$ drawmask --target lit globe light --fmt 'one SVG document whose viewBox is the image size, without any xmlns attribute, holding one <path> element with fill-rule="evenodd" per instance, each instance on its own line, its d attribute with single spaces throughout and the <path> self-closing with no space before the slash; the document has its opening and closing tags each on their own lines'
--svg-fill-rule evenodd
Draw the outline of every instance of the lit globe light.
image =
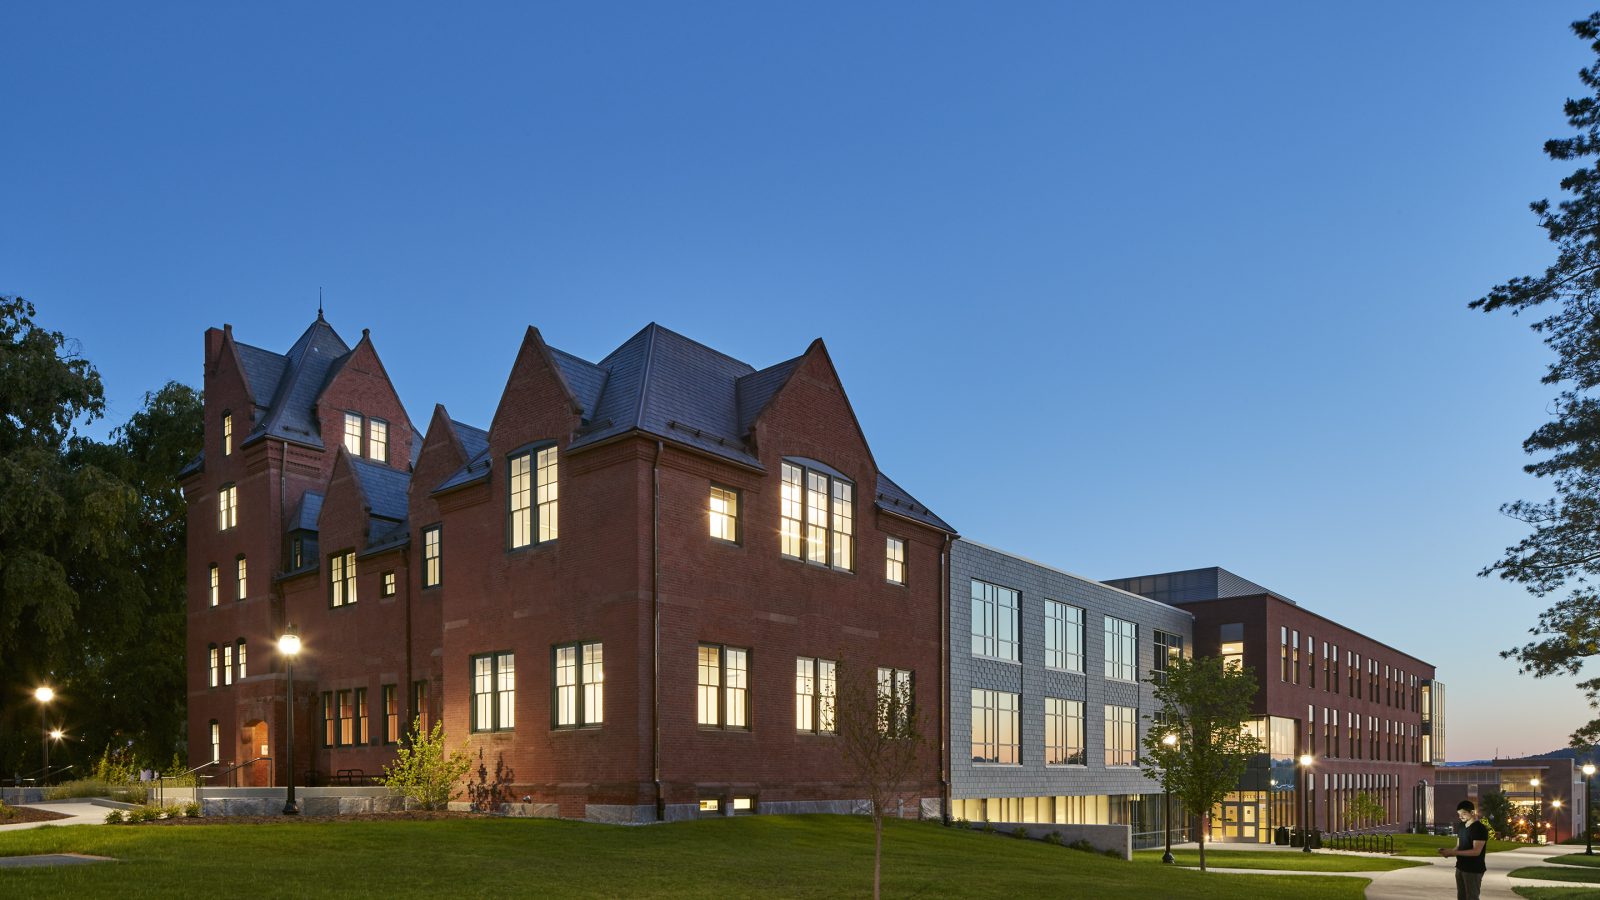
<svg viewBox="0 0 1600 900">
<path fill-rule="evenodd" d="M 1309 754 L 1304 754 L 1299 757 L 1299 762 L 1302 767 L 1310 767 L 1313 762 L 1313 757 Z"/>
<path fill-rule="evenodd" d="M 1586 777 L 1594 775 L 1596 768 L 1594 764 L 1588 763 L 1583 766 L 1581 770 Z"/>
<path fill-rule="evenodd" d="M 50 702 L 53 698 L 55 693 L 52 688 L 46 686 L 42 686 L 35 689 L 34 696 L 39 702 L 46 703 Z"/>
<path fill-rule="evenodd" d="M 50 731 L 49 736 L 54 740 L 60 740 L 64 735 L 63 731 L 59 729 L 54 729 Z"/>
<path fill-rule="evenodd" d="M 1175 747 L 1178 743 L 1178 736 L 1175 734 L 1169 733 L 1162 738 L 1161 743 L 1169 747 Z"/>
<path fill-rule="evenodd" d="M 278 642 L 278 648 L 281 653 L 288 656 L 293 656 L 298 654 L 301 649 L 301 638 L 296 634 L 291 632 L 281 636 Z"/>
<path fill-rule="evenodd" d="M 1562 801 L 1559 799 L 1554 799 L 1552 802 L 1552 806 L 1558 810 L 1562 805 Z"/>
</svg>

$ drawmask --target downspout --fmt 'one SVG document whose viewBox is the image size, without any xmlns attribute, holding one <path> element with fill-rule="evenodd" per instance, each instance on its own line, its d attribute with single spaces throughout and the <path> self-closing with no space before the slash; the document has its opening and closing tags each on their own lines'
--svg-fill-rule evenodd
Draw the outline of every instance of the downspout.
<svg viewBox="0 0 1600 900">
<path fill-rule="evenodd" d="M 661 773 L 660 692 L 659 688 L 660 666 L 660 463 L 664 450 L 664 443 L 658 439 L 652 473 L 652 621 L 653 634 L 652 657 L 652 765 L 655 793 L 656 821 L 665 821 L 665 803 Z"/>
<path fill-rule="evenodd" d="M 940 653 L 941 675 L 939 680 L 941 820 L 947 826 L 951 823 L 950 807 L 951 803 L 949 725 L 948 681 L 950 677 L 949 629 L 950 589 L 950 557 L 951 537 L 947 532 L 944 547 L 940 555 L 940 578 L 941 608 L 939 612 L 940 624 Z"/>
<path fill-rule="evenodd" d="M 398 689 L 403 691 L 406 698 L 404 702 L 408 717 L 405 725 L 400 728 L 399 743 L 404 744 L 411 724 L 416 722 L 417 711 L 412 708 L 414 702 L 413 679 L 413 616 L 410 571 L 410 541 L 402 549 L 402 567 L 407 576 L 405 580 L 405 679 L 403 685 Z"/>
</svg>

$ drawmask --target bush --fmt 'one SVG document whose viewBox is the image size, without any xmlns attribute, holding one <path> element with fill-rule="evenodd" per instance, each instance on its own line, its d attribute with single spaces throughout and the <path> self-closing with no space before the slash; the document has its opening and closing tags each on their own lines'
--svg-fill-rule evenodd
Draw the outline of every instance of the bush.
<svg viewBox="0 0 1600 900">
<path fill-rule="evenodd" d="M 99 798 L 106 797 L 133 803 L 147 802 L 149 793 L 147 785 L 142 783 L 113 783 L 97 779 L 90 778 L 66 782 L 45 788 L 44 797 L 48 800 L 57 800 L 75 798 Z"/>
<path fill-rule="evenodd" d="M 187 818 L 198 818 L 201 814 L 201 804 L 195 800 L 182 805 L 182 815 Z"/>
<path fill-rule="evenodd" d="M 427 810 L 443 809 L 463 792 L 459 782 L 471 767 L 471 759 L 465 751 L 458 750 L 446 755 L 443 723 L 435 723 L 430 733 L 421 733 L 420 716 L 413 724 L 408 743 L 398 749 L 395 762 L 384 767 L 383 774 L 376 780 L 391 791 Z"/>
<path fill-rule="evenodd" d="M 1096 848 L 1088 841 L 1083 838 L 1066 845 L 1068 848 L 1079 851 L 1093 853 L 1097 852 Z"/>
<path fill-rule="evenodd" d="M 5 804 L 3 800 L 0 800 L 0 820 L 7 820 L 15 817 L 16 813 L 15 810 Z"/>
<path fill-rule="evenodd" d="M 1028 836 L 1028 832 L 1026 828 L 1020 825 L 1011 832 L 1013 837 L 1021 839 L 1026 839 Z"/>
<path fill-rule="evenodd" d="M 126 821 L 122 810 L 118 809 L 110 809 L 105 816 L 105 824 L 111 825 L 118 824 L 122 824 Z"/>
<path fill-rule="evenodd" d="M 1059 831 L 1052 831 L 1042 838 L 1043 842 L 1053 845 L 1061 845 L 1063 840 Z"/>
</svg>

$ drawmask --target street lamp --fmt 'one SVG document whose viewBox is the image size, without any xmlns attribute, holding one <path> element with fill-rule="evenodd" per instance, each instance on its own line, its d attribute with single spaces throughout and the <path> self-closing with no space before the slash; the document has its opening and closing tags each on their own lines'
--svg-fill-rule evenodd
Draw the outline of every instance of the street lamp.
<svg viewBox="0 0 1600 900">
<path fill-rule="evenodd" d="M 1165 864 L 1171 864 L 1175 861 L 1171 849 L 1171 821 L 1170 790 L 1168 786 L 1166 777 L 1163 777 L 1163 786 L 1165 817 L 1164 821 L 1165 829 L 1165 838 L 1166 848 L 1161 861 Z M 1170 733 L 1162 737 L 1161 743 L 1170 749 L 1174 749 L 1178 743 L 1178 738 L 1176 734 Z"/>
<path fill-rule="evenodd" d="M 1584 762 L 1584 854 L 1591 858 L 1595 853 L 1595 834 L 1594 825 L 1590 825 L 1589 818 L 1589 803 L 1594 798 L 1594 794 L 1589 793 L 1589 778 L 1594 778 L 1595 772 L 1595 762 Z"/>
<path fill-rule="evenodd" d="M 1309 803 L 1310 793 L 1312 789 L 1312 776 L 1310 770 L 1314 758 L 1309 754 L 1302 754 L 1299 758 L 1299 763 L 1304 773 L 1304 795 L 1302 799 L 1302 819 L 1301 824 L 1303 852 L 1310 853 Z"/>
<path fill-rule="evenodd" d="M 1552 823 L 1554 828 L 1554 833 L 1555 843 L 1559 845 L 1559 820 L 1562 801 L 1558 798 L 1552 800 L 1552 806 L 1555 811 L 1553 817 Z"/>
<path fill-rule="evenodd" d="M 289 625 L 278 641 L 278 649 L 286 662 L 287 700 L 286 727 L 288 773 L 286 802 L 282 813 L 286 815 L 295 815 L 299 812 L 295 797 L 294 776 L 294 699 L 292 665 L 295 656 L 301 651 L 301 641 L 293 625 Z"/>
<path fill-rule="evenodd" d="M 53 699 L 56 693 L 48 686 L 39 686 L 34 692 L 35 699 L 40 703 L 40 718 L 43 771 L 41 775 L 41 786 L 47 780 L 49 772 L 49 745 L 50 731 L 47 720 L 47 706 Z"/>
</svg>

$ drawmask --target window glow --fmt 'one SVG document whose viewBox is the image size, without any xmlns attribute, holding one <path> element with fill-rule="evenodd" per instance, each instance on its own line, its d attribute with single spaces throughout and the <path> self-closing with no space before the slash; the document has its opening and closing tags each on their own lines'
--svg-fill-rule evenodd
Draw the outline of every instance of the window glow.
<svg viewBox="0 0 1600 900">
<path fill-rule="evenodd" d="M 1020 734 L 1018 694 L 991 690 L 973 689 L 971 693 L 972 752 L 971 759 L 972 763 L 1020 764 L 1019 738 Z"/>
<path fill-rule="evenodd" d="M 1104 676 L 1109 679 L 1133 682 L 1138 680 L 1137 667 L 1137 629 L 1134 623 L 1106 615 L 1104 624 L 1105 642 Z"/>
<path fill-rule="evenodd" d="M 1105 766 L 1131 766 L 1135 765 L 1137 738 L 1137 709 L 1109 704 L 1104 707 L 1105 725 Z"/>
<path fill-rule="evenodd" d="M 710 489 L 709 502 L 709 533 L 712 538 L 735 543 L 739 541 L 739 495 L 735 490 L 712 485 Z"/>
<path fill-rule="evenodd" d="M 905 544 L 903 539 L 892 537 L 886 537 L 886 579 L 890 584 L 902 585 L 906 584 L 905 553 Z"/>
<path fill-rule="evenodd" d="M 344 447 L 351 455 L 360 456 L 362 451 L 362 439 L 363 423 L 362 416 L 356 413 L 346 412 L 344 416 Z"/>
<path fill-rule="evenodd" d="M 1086 765 L 1084 705 L 1082 701 L 1047 697 L 1045 701 L 1045 761 L 1047 765 Z"/>
<path fill-rule="evenodd" d="M 374 460 L 387 462 L 388 456 L 387 422 L 380 419 L 373 418 L 368 420 L 368 457 Z"/>
<path fill-rule="evenodd" d="M 222 417 L 222 452 L 224 456 L 231 455 L 233 447 L 233 438 L 232 417 L 231 413 L 224 413 Z"/>
</svg>

